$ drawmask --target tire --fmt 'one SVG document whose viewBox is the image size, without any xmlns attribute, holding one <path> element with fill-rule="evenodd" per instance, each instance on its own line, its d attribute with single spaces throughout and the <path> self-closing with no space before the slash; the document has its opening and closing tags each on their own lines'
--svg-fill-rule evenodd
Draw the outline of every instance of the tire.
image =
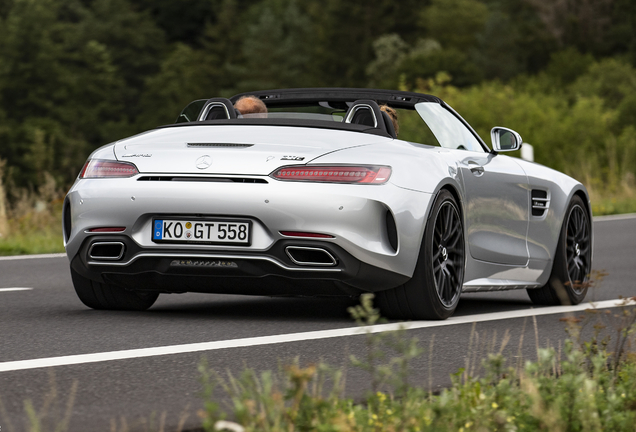
<svg viewBox="0 0 636 432">
<path fill-rule="evenodd" d="M 465 249 L 463 223 L 456 200 L 448 190 L 441 190 L 435 200 L 425 230 L 415 270 L 412 278 L 402 286 L 376 293 L 377 303 L 383 315 L 390 318 L 403 319 L 425 319 L 442 320 L 451 316 L 455 311 L 462 291 L 465 262 Z"/>
<path fill-rule="evenodd" d="M 94 309 L 103 310 L 117 310 L 142 311 L 151 307 L 157 299 L 159 294 L 150 292 L 138 292 L 126 290 L 118 286 L 97 282 L 82 276 L 71 268 L 71 276 L 75 290 L 80 300 L 87 306 Z"/>
<path fill-rule="evenodd" d="M 583 201 L 579 196 L 574 196 L 568 206 L 560 234 L 550 278 L 547 284 L 540 288 L 527 290 L 529 296 L 533 303 L 539 305 L 573 305 L 578 304 L 584 299 L 588 289 L 589 274 L 591 270 L 591 258 L 592 248 L 591 225 L 590 219 Z"/>
</svg>

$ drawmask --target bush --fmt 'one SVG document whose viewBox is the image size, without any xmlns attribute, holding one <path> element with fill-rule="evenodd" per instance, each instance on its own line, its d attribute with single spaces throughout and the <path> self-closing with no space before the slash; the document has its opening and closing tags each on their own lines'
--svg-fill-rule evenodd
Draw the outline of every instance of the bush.
<svg viewBox="0 0 636 432">
<path fill-rule="evenodd" d="M 489 354 L 482 362 L 481 376 L 472 376 L 467 369 L 462 369 L 452 376 L 452 385 L 436 395 L 419 386 L 405 385 L 408 361 L 421 352 L 415 340 L 407 340 L 403 332 L 388 334 L 367 334 L 369 357 L 364 361 L 353 359 L 355 363 L 371 374 L 371 391 L 361 403 L 344 396 L 343 371 L 320 363 L 303 367 L 298 362 L 274 372 L 267 371 L 259 373 L 249 368 L 238 377 L 230 375 L 226 378 L 212 371 L 204 364 L 200 366 L 205 390 L 206 410 L 200 413 L 206 430 L 284 431 L 508 431 L 531 430 L 570 431 L 632 431 L 636 418 L 636 357 L 626 349 L 634 340 L 636 312 L 632 305 L 635 298 L 629 301 L 617 312 L 590 310 L 584 318 L 570 317 L 565 319 L 570 335 L 562 354 L 553 348 L 537 349 L 537 360 L 508 365 L 502 353 L 508 339 L 504 337 L 499 352 Z M 372 324 L 378 321 L 377 311 L 372 309 L 368 298 L 351 312 L 362 325 Z M 231 397 L 230 414 L 236 422 L 217 422 L 227 416 L 214 401 L 214 390 L 219 386 Z M 581 339 L 582 329 L 589 324 L 594 325 L 595 330 L 590 340 Z M 384 362 L 387 347 L 400 355 Z M 612 346 L 612 333 L 603 332 L 608 323 L 615 333 Z"/>
</svg>

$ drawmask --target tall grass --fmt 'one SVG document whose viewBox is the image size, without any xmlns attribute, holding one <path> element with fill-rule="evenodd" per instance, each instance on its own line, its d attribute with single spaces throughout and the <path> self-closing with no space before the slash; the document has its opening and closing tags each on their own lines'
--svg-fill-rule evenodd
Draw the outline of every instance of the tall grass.
<svg viewBox="0 0 636 432">
<path fill-rule="evenodd" d="M 55 181 L 50 175 L 44 172 L 44 183 L 37 191 L 13 188 L 4 188 L 0 180 L 0 255 L 9 255 L 32 254 L 63 252 L 62 219 L 63 192 L 57 188 Z M 0 165 L 0 179 L 2 178 L 2 165 Z M 4 189 L 9 189 L 8 193 Z"/>
<path fill-rule="evenodd" d="M 470 362 L 451 377 L 452 385 L 438 393 L 407 381 L 408 362 L 421 352 L 415 340 L 405 339 L 405 333 L 367 335 L 369 355 L 364 360 L 351 359 L 369 374 L 369 392 L 363 400 L 354 400 L 344 395 L 344 371 L 321 363 L 301 365 L 296 362 L 275 372 L 246 369 L 238 376 L 211 371 L 205 363 L 200 366 L 205 392 L 205 410 L 201 413 L 205 430 L 290 432 L 295 431 L 414 431 L 531 431 L 538 430 L 561 431 L 633 431 L 636 423 L 636 355 L 633 350 L 636 313 L 632 299 L 617 311 L 589 311 L 584 318 L 572 317 L 565 319 L 570 335 L 562 348 L 538 347 L 535 361 L 507 361 L 503 353 L 510 338 L 505 334 L 496 350 L 494 340 L 487 355 L 476 366 Z M 354 312 L 365 325 L 377 322 L 377 312 L 366 300 Z M 230 397 L 231 403 L 223 410 L 216 401 L 218 389 Z M 582 331 L 588 323 L 595 329 L 590 339 L 581 338 Z M 478 339 L 478 334 L 472 333 L 471 344 Z M 396 357 L 384 357 L 389 352 L 397 353 Z M 473 360 L 474 345 L 468 357 Z"/>
</svg>

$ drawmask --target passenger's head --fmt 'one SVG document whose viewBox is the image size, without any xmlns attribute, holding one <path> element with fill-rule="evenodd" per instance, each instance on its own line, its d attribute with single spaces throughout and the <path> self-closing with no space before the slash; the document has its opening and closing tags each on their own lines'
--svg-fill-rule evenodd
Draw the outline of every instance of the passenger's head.
<svg viewBox="0 0 636 432">
<path fill-rule="evenodd" d="M 396 137 L 399 133 L 399 126 L 398 121 L 397 112 L 394 108 L 390 107 L 387 105 L 380 105 L 380 109 L 388 114 L 392 122 L 396 135 Z"/>
<path fill-rule="evenodd" d="M 257 97 L 252 95 L 243 96 L 235 102 L 234 106 L 242 115 L 251 114 L 258 114 L 267 113 L 267 108 L 263 101 Z"/>
</svg>

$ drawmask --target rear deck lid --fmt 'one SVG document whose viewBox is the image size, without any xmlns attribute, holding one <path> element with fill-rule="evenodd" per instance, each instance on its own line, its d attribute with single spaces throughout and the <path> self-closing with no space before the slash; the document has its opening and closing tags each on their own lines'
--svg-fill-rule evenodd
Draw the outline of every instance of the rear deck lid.
<svg viewBox="0 0 636 432">
<path fill-rule="evenodd" d="M 248 175 L 267 175 L 279 167 L 292 164 L 305 164 L 318 157 L 342 149 L 390 141 L 391 139 L 379 136 L 355 132 L 314 128 L 294 127 L 250 126 L 196 126 L 159 129 L 119 141 L 115 145 L 115 154 L 118 160 L 134 163 L 141 173 L 235 174 Z"/>
</svg>

